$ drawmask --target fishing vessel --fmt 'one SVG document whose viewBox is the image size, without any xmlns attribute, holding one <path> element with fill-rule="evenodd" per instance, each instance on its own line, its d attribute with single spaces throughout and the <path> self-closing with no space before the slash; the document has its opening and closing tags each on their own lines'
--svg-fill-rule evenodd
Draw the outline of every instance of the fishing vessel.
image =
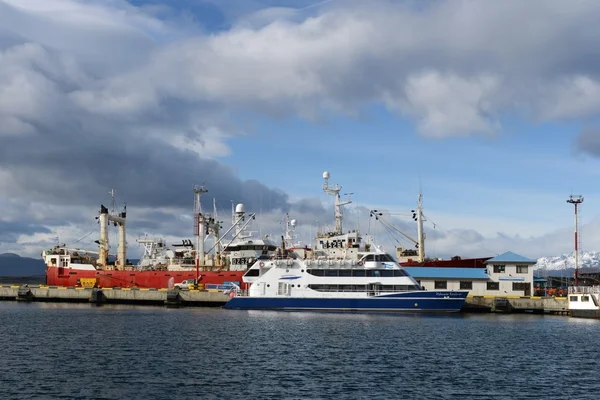
<svg viewBox="0 0 600 400">
<path fill-rule="evenodd" d="M 255 214 L 246 215 L 244 204 L 238 204 L 232 211 L 232 226 L 220 237 L 220 222 L 216 218 L 216 207 L 213 215 L 201 212 L 201 195 L 207 192 L 206 187 L 194 187 L 194 241 L 187 239 L 180 244 L 168 246 L 163 238 L 145 236 L 137 240 L 144 249 L 144 254 L 134 266 L 127 258 L 126 239 L 127 212 L 125 208 L 120 212 L 110 211 L 102 204 L 97 218 L 100 226 L 100 236 L 97 251 L 73 248 L 60 244 L 42 252 L 42 257 L 46 264 L 46 284 L 60 286 L 80 286 L 84 283 L 99 287 L 142 288 L 168 288 L 181 281 L 192 279 L 203 285 L 220 285 L 233 284 L 239 287 L 244 287 L 241 277 L 258 258 L 272 256 L 279 248 L 276 243 L 266 238 L 257 238 L 247 228 L 250 222 L 255 218 Z M 111 224 L 118 227 L 117 253 L 115 258 L 109 255 L 110 248 L 108 230 Z M 208 236 L 213 236 L 213 246 L 205 252 L 205 242 Z M 227 239 L 231 232 L 233 237 Z"/>
<path fill-rule="evenodd" d="M 568 306 L 569 312 L 571 317 L 600 319 L 600 286 L 573 286 L 568 288 Z"/>
<path fill-rule="evenodd" d="M 248 286 L 247 290 L 232 291 L 232 297 L 225 307 L 231 309 L 312 310 L 357 311 L 447 312 L 459 312 L 469 291 L 450 291 L 444 290 L 426 291 L 387 253 L 369 238 L 365 241 L 358 230 L 343 232 L 343 206 L 351 202 L 350 198 L 342 202 L 339 193 L 341 189 L 340 185 L 329 186 L 329 173 L 325 171 L 323 191 L 335 198 L 334 208 L 335 224 L 334 230 L 318 232 L 312 251 L 300 253 L 291 250 L 285 257 L 275 257 L 260 259 L 245 273 L 242 279 Z"/>
</svg>

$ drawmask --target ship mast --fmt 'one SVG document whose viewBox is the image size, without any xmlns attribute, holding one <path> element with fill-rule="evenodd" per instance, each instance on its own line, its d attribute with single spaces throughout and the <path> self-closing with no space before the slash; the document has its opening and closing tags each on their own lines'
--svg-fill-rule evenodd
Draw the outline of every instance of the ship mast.
<svg viewBox="0 0 600 400">
<path fill-rule="evenodd" d="M 219 239 L 220 233 L 221 223 L 222 222 L 218 221 L 217 210 L 216 200 L 217 199 L 213 198 L 213 215 L 214 221 L 212 230 L 214 235 L 214 240 L 215 242 Z M 221 247 L 220 243 L 217 242 L 215 253 L 216 253 L 215 258 L 216 262 L 215 266 L 220 267 Z"/>
<path fill-rule="evenodd" d="M 415 219 L 417 223 L 418 242 L 417 242 L 419 262 L 423 262 L 425 259 L 425 236 L 423 226 L 424 217 L 423 214 L 423 202 L 422 195 L 423 194 L 419 193 L 418 200 L 418 206 L 416 210 L 411 210 L 413 213 L 413 219 Z"/>
<path fill-rule="evenodd" d="M 117 264 L 123 270 L 126 265 L 126 205 L 123 212 L 116 214 L 115 209 L 116 205 L 115 200 L 115 190 L 113 189 L 109 192 L 111 195 L 111 212 L 103 205 L 101 206 L 99 218 L 100 228 L 99 251 L 98 264 L 104 267 L 106 266 L 108 261 L 109 245 L 108 226 L 109 222 L 112 222 L 119 227 L 118 237 Z"/>
<path fill-rule="evenodd" d="M 332 233 L 335 235 L 339 235 L 343 234 L 342 219 L 343 221 L 343 211 L 342 207 L 352 202 L 349 194 L 347 200 L 342 202 L 339 193 L 342 187 L 337 184 L 333 186 L 329 187 L 329 181 L 330 175 L 328 171 L 323 172 L 323 178 L 325 182 L 323 186 L 323 190 L 326 194 L 335 196 L 334 210 L 335 220 L 335 229 Z"/>
<path fill-rule="evenodd" d="M 286 213 L 284 219 L 285 227 L 284 240 L 286 243 L 286 248 L 291 248 L 297 244 L 294 242 L 296 238 L 295 229 L 297 222 L 295 219 L 290 219 L 289 214 L 290 213 Z"/>
<path fill-rule="evenodd" d="M 574 240 L 575 260 L 574 281 L 574 285 L 577 286 L 578 284 L 578 271 L 579 263 L 578 228 L 578 205 L 583 202 L 583 197 L 580 195 L 575 196 L 571 194 L 567 202 L 574 205 L 574 222 L 575 226 L 574 233 Z"/>
<path fill-rule="evenodd" d="M 209 191 L 203 186 L 199 186 L 195 185 L 193 188 L 194 196 L 194 236 L 196 236 L 196 245 L 195 247 L 196 251 L 195 255 L 196 273 L 196 283 L 199 277 L 199 266 L 205 264 L 204 242 L 205 224 L 205 219 L 201 207 L 201 195 Z"/>
</svg>

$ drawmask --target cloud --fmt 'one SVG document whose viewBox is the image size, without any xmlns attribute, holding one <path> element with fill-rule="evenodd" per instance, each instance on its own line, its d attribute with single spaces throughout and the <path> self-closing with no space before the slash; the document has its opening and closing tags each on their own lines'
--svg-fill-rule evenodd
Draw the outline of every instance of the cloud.
<svg viewBox="0 0 600 400">
<path fill-rule="evenodd" d="M 337 113 L 355 115 L 370 104 L 383 104 L 392 112 L 412 120 L 423 135 L 433 138 L 502 132 L 501 114 L 514 112 L 538 121 L 598 117 L 600 93 L 598 44 L 600 8 L 596 2 L 532 1 L 479 2 L 456 0 L 430 2 L 354 1 L 311 2 L 298 0 L 283 8 L 271 8 L 267 2 L 255 1 L 225 12 L 228 3 L 210 3 L 201 9 L 220 16 L 225 27 L 204 34 L 197 16 L 179 13 L 171 3 L 136 6 L 124 1 L 30 0 L 4 0 L 0 8 L 0 190 L 23 202 L 20 210 L 27 212 L 39 205 L 53 211 L 35 223 L 50 224 L 55 215 L 64 215 L 60 207 L 87 208 L 107 197 L 108 190 L 116 187 L 120 202 L 125 199 L 133 209 L 170 209 L 162 223 L 188 209 L 192 183 L 204 183 L 221 202 L 242 201 L 252 210 L 296 210 L 307 219 L 322 219 L 323 207 L 312 199 L 293 203 L 285 193 L 255 180 L 244 180 L 221 159 L 232 154 L 228 142 L 249 132 L 244 117 L 302 117 L 315 120 Z M 596 153 L 591 133 L 583 133 L 579 142 L 590 153 Z"/>
<path fill-rule="evenodd" d="M 50 233 L 50 231 L 47 227 L 33 223 L 29 222 L 22 221 L 16 222 L 9 222 L 0 220 L 0 242 L 14 242 L 22 235 L 31 235 L 37 233 Z"/>
<path fill-rule="evenodd" d="M 99 82 L 97 86 L 72 93 L 76 103 L 93 113 L 129 113 L 155 112 L 163 98 L 220 105 L 226 102 L 230 107 L 280 115 L 300 114 L 313 119 L 329 109 L 351 114 L 368 102 L 382 102 L 401 114 L 412 116 L 423 133 L 435 137 L 494 132 L 499 129 L 498 114 L 512 111 L 523 112 L 534 119 L 549 120 L 594 115 L 597 111 L 598 75 L 589 65 L 600 61 L 588 53 L 598 45 L 589 38 L 600 29 L 591 24 L 581 32 L 582 21 L 591 21 L 600 14 L 599 8 L 590 2 L 570 5 L 566 19 L 564 2 L 509 2 L 479 4 L 466 1 L 433 2 L 416 10 L 410 4 L 380 1 L 370 3 L 338 2 L 323 11 L 300 20 L 288 18 L 293 9 L 262 9 L 249 16 L 268 15 L 267 21 L 256 25 L 240 21 L 229 30 L 209 36 L 192 37 L 158 49 L 143 68 Z"/>
<path fill-rule="evenodd" d="M 469 80 L 451 74 L 444 76 L 436 71 L 430 71 L 408 76 L 404 92 L 404 97 L 397 99 L 392 95 L 387 103 L 392 108 L 407 112 L 414 117 L 420 130 L 427 136 L 436 137 L 467 135 L 475 132 L 490 133 L 498 130 L 499 122 L 493 121 L 490 98 L 498 89 L 500 82 L 496 76 L 478 76 Z"/>
<path fill-rule="evenodd" d="M 583 153 L 591 156 L 600 157 L 600 127 L 588 127 L 581 131 L 576 142 L 576 146 L 577 150 Z"/>
</svg>

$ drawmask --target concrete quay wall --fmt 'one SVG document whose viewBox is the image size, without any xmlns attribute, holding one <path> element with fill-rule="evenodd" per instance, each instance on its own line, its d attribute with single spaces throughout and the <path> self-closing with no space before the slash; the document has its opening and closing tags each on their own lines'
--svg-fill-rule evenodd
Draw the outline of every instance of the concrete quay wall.
<svg viewBox="0 0 600 400">
<path fill-rule="evenodd" d="M 544 297 L 532 296 L 528 297 L 510 296 L 468 296 L 463 310 L 468 311 L 510 312 L 514 313 L 523 312 L 545 313 L 556 314 L 568 314 L 568 302 L 566 297 Z"/>
<path fill-rule="evenodd" d="M 91 288 L 69 287 L 14 285 L 2 285 L 0 289 L 0 300 L 5 300 L 55 302 L 85 302 L 101 304 L 107 303 L 120 304 L 151 304 L 173 306 L 222 306 L 229 300 L 229 296 L 221 292 L 205 290 L 134 289 L 126 288 Z"/>
</svg>

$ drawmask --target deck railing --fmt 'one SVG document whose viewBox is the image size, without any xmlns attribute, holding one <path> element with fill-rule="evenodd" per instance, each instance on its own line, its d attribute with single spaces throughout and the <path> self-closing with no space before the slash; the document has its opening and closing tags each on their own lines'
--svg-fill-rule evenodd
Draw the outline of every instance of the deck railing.
<svg viewBox="0 0 600 400">
<path fill-rule="evenodd" d="M 600 286 L 570 286 L 568 289 L 568 293 L 571 294 L 575 293 L 596 294 L 600 294 Z"/>
</svg>

